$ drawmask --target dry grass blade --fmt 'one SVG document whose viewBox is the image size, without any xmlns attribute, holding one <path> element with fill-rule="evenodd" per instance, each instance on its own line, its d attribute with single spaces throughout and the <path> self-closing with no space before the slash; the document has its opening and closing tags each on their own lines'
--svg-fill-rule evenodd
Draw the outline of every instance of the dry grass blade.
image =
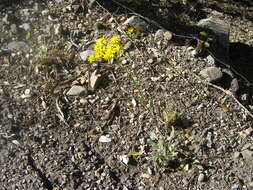
<svg viewBox="0 0 253 190">
<path fill-rule="evenodd" d="M 69 127 L 69 124 L 66 122 L 64 114 L 61 109 L 59 105 L 59 97 L 57 97 L 56 100 L 56 106 L 58 113 L 56 115 L 65 125 Z"/>
</svg>

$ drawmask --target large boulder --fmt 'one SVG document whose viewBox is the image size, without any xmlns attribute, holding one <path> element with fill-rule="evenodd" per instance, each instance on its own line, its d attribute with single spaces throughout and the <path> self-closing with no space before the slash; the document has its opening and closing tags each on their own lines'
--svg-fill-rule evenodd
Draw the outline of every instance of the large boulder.
<svg viewBox="0 0 253 190">
<path fill-rule="evenodd" d="M 221 46 L 222 45 L 228 52 L 229 48 L 229 41 L 230 25 L 222 20 L 212 17 L 208 17 L 210 18 L 203 19 L 198 22 L 197 25 L 198 26 L 202 28 L 207 29 L 211 31 L 215 34 L 218 39 L 217 39 Z"/>
</svg>

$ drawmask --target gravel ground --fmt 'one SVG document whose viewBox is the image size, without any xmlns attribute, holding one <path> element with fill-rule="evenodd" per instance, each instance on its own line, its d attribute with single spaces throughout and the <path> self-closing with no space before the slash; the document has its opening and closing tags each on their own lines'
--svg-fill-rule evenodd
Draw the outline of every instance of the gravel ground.
<svg viewBox="0 0 253 190">
<path fill-rule="evenodd" d="M 0 190 L 14 189 L 67 190 L 71 189 L 104 190 L 114 189 L 123 190 L 148 189 L 169 190 L 203 190 L 207 189 L 234 190 L 253 190 L 253 160 L 252 117 L 245 111 L 244 107 L 252 113 L 253 108 L 252 89 L 253 32 L 252 13 L 253 7 L 250 1 L 240 4 L 236 2 L 229 8 L 224 0 L 218 10 L 216 1 L 207 1 L 206 5 L 197 8 L 193 3 L 191 12 L 175 9 L 176 3 L 161 2 L 149 7 L 150 11 L 132 3 L 133 8 L 143 15 L 159 22 L 170 31 L 187 36 L 194 35 L 194 28 L 191 24 L 204 17 L 216 16 L 230 24 L 230 51 L 231 65 L 238 72 L 247 78 L 248 83 L 237 75 L 240 89 L 234 94 L 228 93 L 225 78 L 217 84 L 219 88 L 203 81 L 199 77 L 199 72 L 205 68 L 215 66 L 212 59 L 204 57 L 193 57 L 187 40 L 174 38 L 167 41 L 156 40 L 155 34 L 158 29 L 149 22 L 144 32 L 136 31 L 129 33 L 123 24 L 131 15 L 130 11 L 108 1 L 102 6 L 95 3 L 91 6 L 84 1 L 41 1 L 0 2 L 0 161 Z M 79 54 L 90 48 L 102 34 L 120 36 L 124 49 L 120 58 L 108 62 L 89 63 L 81 58 Z"/>
</svg>

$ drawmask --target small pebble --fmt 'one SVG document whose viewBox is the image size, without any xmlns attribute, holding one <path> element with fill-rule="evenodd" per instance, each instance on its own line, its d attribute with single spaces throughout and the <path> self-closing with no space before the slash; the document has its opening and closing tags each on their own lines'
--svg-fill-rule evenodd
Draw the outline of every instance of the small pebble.
<svg viewBox="0 0 253 190">
<path fill-rule="evenodd" d="M 104 143 L 108 143 L 112 141 L 112 139 L 106 136 L 100 136 L 99 141 L 100 142 Z"/>
<path fill-rule="evenodd" d="M 241 155 L 241 153 L 239 152 L 235 152 L 233 157 L 234 159 L 238 159 Z"/>
<path fill-rule="evenodd" d="M 205 175 L 202 173 L 200 173 L 198 177 L 198 182 L 204 182 L 205 178 Z"/>
<path fill-rule="evenodd" d="M 231 190 L 241 190 L 242 188 L 240 187 L 242 186 L 238 184 L 234 184 L 231 188 Z"/>
</svg>

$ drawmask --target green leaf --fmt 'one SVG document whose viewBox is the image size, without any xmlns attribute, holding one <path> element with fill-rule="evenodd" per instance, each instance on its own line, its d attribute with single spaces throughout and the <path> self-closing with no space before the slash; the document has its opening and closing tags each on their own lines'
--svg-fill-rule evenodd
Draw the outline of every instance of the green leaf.
<svg viewBox="0 0 253 190">
<path fill-rule="evenodd" d="M 205 42 L 204 45 L 207 49 L 208 48 L 210 47 L 210 44 L 207 42 Z"/>
<path fill-rule="evenodd" d="M 153 131 L 152 130 L 149 134 L 150 139 L 153 140 L 158 140 L 158 138 L 157 134 Z"/>
<path fill-rule="evenodd" d="M 171 152 L 171 155 L 173 158 L 178 157 L 178 152 L 173 152 L 175 151 Z"/>
<path fill-rule="evenodd" d="M 204 31 L 203 31 L 199 33 L 201 36 L 207 36 L 207 33 Z"/>
<path fill-rule="evenodd" d="M 169 139 L 172 139 L 175 135 L 175 129 L 172 125 L 171 127 L 172 129 L 170 133 Z"/>
</svg>

